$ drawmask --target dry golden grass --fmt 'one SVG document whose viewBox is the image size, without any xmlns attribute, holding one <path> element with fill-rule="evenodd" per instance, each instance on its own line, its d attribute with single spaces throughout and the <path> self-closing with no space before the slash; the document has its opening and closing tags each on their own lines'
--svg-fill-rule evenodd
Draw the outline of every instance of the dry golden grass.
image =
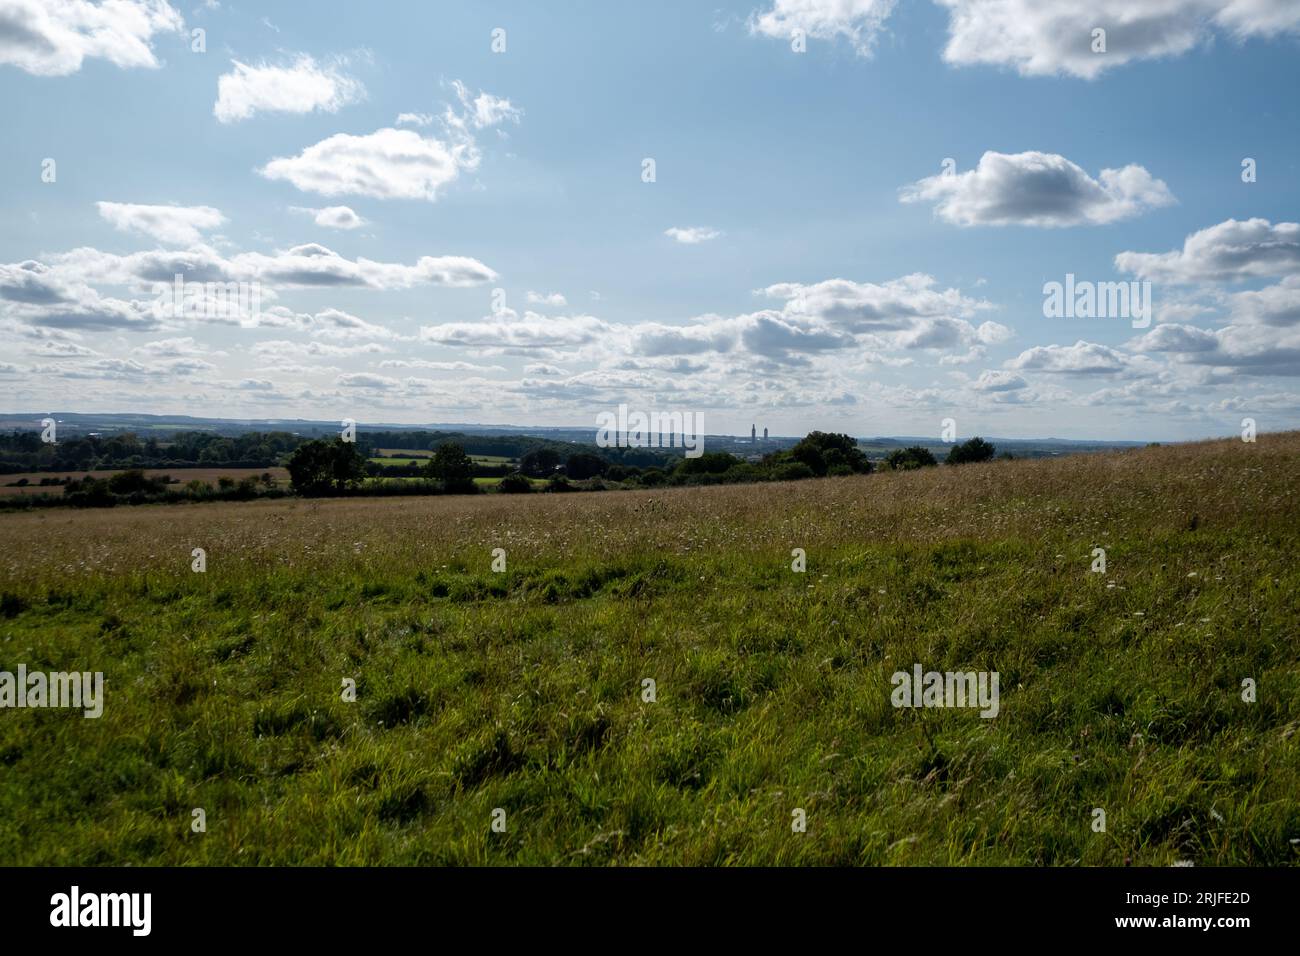
<svg viewBox="0 0 1300 956">
<path fill-rule="evenodd" d="M 1259 442 L 1218 441 L 1053 459 L 993 462 L 977 467 L 929 469 L 788 483 L 522 496 L 470 496 L 285 500 L 0 514 L 0 531 L 8 544 L 0 575 L 14 580 L 91 569 L 120 572 L 187 567 L 191 548 L 205 545 L 231 558 L 297 566 L 366 556 L 403 563 L 471 545 L 508 548 L 519 555 L 555 561 L 579 553 L 608 559 L 630 551 L 687 554 L 707 549 L 738 553 L 861 543 L 926 542 L 963 537 L 1037 536 L 1055 528 L 1101 544 L 1107 536 L 1124 536 L 1136 529 L 1184 529 L 1193 518 L 1203 527 L 1261 526 L 1294 520 L 1300 431 L 1260 436 Z M 216 469 L 174 473 L 188 477 L 232 472 Z"/>
</svg>

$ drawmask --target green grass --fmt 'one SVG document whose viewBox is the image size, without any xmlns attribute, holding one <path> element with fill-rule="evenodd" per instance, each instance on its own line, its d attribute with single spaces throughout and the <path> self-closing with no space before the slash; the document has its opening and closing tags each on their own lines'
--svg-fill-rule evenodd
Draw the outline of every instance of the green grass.
<svg viewBox="0 0 1300 956">
<path fill-rule="evenodd" d="M 380 449 L 383 454 L 391 457 L 372 457 L 367 460 L 373 463 L 392 465 L 403 465 L 420 464 L 432 456 L 432 452 L 428 451 L 397 449 Z M 477 464 L 488 465 L 517 464 L 518 459 L 500 456 L 476 455 L 470 455 L 471 460 Z M 401 452 L 408 452 L 404 456 Z"/>
<path fill-rule="evenodd" d="M 1298 434 L 1241 442 L 786 484 L 567 495 L 264 502 L 0 517 L 0 669 L 104 670 L 107 696 L 102 720 L 51 710 L 0 711 L 0 862 L 23 864 L 1015 864 L 1038 865 L 1295 864 L 1300 849 L 1300 716 Z M 998 670 L 1002 712 L 990 721 L 971 710 L 893 709 L 889 676 L 918 662 L 934 670 Z M 189 571 L 191 548 L 208 549 L 207 574 Z M 1090 573 L 1093 547 L 1107 548 L 1107 574 Z M 189 832 L 194 807 L 206 809 L 207 833 Z M 1242 678 L 1258 681 L 1258 702 L 1241 701 Z M 807 550 L 807 573 L 790 571 L 794 547 Z M 340 700 L 342 678 L 356 680 L 358 701 Z M 807 811 L 807 833 L 791 832 L 793 809 Z M 489 568 L 496 547 L 509 555 L 504 574 Z M 1091 830 L 1093 808 L 1106 810 L 1107 832 Z M 506 810 L 506 833 L 489 829 L 496 807 Z M 642 702 L 643 679 L 657 682 L 657 702 Z"/>
</svg>

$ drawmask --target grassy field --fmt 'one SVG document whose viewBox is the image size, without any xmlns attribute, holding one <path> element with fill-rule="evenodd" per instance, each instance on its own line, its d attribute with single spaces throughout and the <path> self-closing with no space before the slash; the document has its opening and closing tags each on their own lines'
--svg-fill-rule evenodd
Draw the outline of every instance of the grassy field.
<svg viewBox="0 0 1300 956">
<path fill-rule="evenodd" d="M 228 477 L 235 481 L 248 477 L 258 478 L 265 473 L 270 473 L 278 484 L 286 485 L 289 479 L 288 470 L 282 467 L 248 468 L 225 468 L 219 467 L 200 468 L 142 469 L 147 477 L 166 475 L 177 481 L 177 489 L 192 480 L 199 480 L 216 486 L 220 477 Z M 80 479 L 88 475 L 97 478 L 107 478 L 125 469 L 74 472 L 34 472 L 0 475 L 0 496 L 28 494 L 63 494 L 64 488 L 60 485 L 42 487 L 39 483 L 42 478 Z M 16 487 L 14 483 L 25 477 L 30 484 Z"/>
<path fill-rule="evenodd" d="M 407 465 L 419 463 L 426 459 L 432 457 L 432 451 L 424 450 L 398 449 L 377 449 L 380 456 L 368 459 L 372 462 L 389 465 Z M 501 456 L 479 455 L 468 456 L 477 464 L 490 465 L 517 464 L 518 460 Z"/>
<path fill-rule="evenodd" d="M 511 864 L 1297 864 L 1300 855 L 1300 432 L 1237 441 L 782 484 L 583 494 L 257 502 L 0 514 L 0 669 L 104 671 L 106 704 L 98 721 L 67 710 L 0 710 L 0 864 Z M 893 708 L 890 676 L 919 662 L 927 670 L 997 670 L 1001 712 L 990 720 L 969 709 Z M 192 548 L 207 550 L 207 573 L 190 571 Z M 1091 573 L 1094 547 L 1106 548 L 1107 572 Z M 791 571 L 793 548 L 806 550 L 807 572 Z M 191 832 L 193 809 L 204 808 L 207 832 Z M 1257 701 L 1242 701 L 1242 679 L 1257 681 Z M 340 699 L 344 678 L 356 681 L 356 702 Z M 503 574 L 490 569 L 495 548 L 508 556 Z M 794 811 L 806 812 L 806 832 L 791 831 Z"/>
</svg>

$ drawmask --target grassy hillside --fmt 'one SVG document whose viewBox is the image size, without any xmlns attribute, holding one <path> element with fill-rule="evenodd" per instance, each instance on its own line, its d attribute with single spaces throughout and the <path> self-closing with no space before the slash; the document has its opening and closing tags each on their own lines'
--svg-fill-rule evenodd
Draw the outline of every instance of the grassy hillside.
<svg viewBox="0 0 1300 956">
<path fill-rule="evenodd" d="M 1300 432 L 1237 441 L 784 484 L 599 494 L 264 502 L 0 515 L 0 669 L 103 670 L 107 689 L 102 720 L 56 710 L 0 710 L 0 863 L 116 863 L 1171 864 L 1285 864 L 1300 861 Z M 1001 711 L 892 708 L 890 675 L 918 663 L 932 670 L 998 670 Z M 1106 548 L 1107 573 L 1091 573 L 1093 547 Z M 207 550 L 207 573 L 190 571 L 192 548 Z M 191 833 L 191 810 L 205 808 L 207 833 Z M 807 573 L 791 571 L 791 549 L 807 551 Z M 356 680 L 357 702 L 341 700 L 342 678 Z M 1241 681 L 1257 681 L 1258 701 L 1242 702 Z M 507 571 L 492 573 L 492 549 L 506 550 Z M 806 810 L 807 832 L 791 832 L 794 809 Z M 491 832 L 493 808 L 505 810 L 505 833 Z M 1093 808 L 1106 810 L 1106 832 L 1092 831 Z M 656 681 L 657 701 L 642 702 L 643 679 Z"/>
</svg>

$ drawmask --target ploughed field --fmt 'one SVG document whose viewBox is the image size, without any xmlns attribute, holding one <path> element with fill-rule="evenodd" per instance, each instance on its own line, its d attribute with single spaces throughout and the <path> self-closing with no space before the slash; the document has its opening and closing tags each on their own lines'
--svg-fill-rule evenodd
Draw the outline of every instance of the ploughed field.
<svg viewBox="0 0 1300 956">
<path fill-rule="evenodd" d="M 67 709 L 0 709 L 0 864 L 1154 864 L 1292 864 L 1300 860 L 1300 432 L 1236 441 L 781 484 L 556 495 L 262 501 L 0 514 L 0 671 L 103 671 L 102 718 Z M 893 673 L 997 671 L 1001 696 L 995 718 L 969 707 L 894 707 Z M 792 549 L 806 552 L 806 572 L 792 571 Z M 206 552 L 206 572 L 192 571 L 194 548 Z M 1095 548 L 1105 548 L 1106 572 L 1093 572 Z M 493 571 L 494 549 L 505 550 L 505 571 Z"/>
</svg>

